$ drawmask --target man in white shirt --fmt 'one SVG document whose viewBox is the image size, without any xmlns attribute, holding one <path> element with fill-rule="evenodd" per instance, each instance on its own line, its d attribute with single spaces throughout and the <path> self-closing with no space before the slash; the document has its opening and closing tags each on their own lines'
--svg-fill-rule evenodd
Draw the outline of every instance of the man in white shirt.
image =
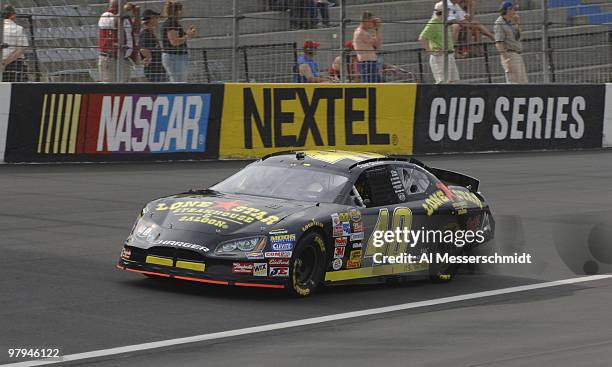
<svg viewBox="0 0 612 367">
<path fill-rule="evenodd" d="M 3 69 L 2 80 L 6 82 L 27 82 L 27 67 L 25 63 L 25 50 L 29 45 L 28 38 L 22 26 L 17 25 L 15 21 L 17 17 L 14 6 L 7 5 L 2 9 L 2 13 L 4 21 L 3 42 L 7 47 L 2 49 L 2 65 Z"/>
<path fill-rule="evenodd" d="M 373 83 L 381 81 L 376 51 L 382 49 L 382 27 L 381 20 L 373 16 L 371 12 L 365 11 L 362 15 L 361 22 L 354 32 L 353 39 L 353 43 L 359 65 L 361 77 L 361 82 L 368 83 Z"/>
</svg>

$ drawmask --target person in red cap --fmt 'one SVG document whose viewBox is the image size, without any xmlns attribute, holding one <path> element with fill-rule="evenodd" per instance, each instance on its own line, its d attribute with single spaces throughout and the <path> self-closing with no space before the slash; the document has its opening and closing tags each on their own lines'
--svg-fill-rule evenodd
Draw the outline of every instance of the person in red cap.
<svg viewBox="0 0 612 367">
<path fill-rule="evenodd" d="M 304 54 L 297 59 L 297 69 L 294 75 L 294 82 L 301 83 L 320 83 L 329 81 L 329 79 L 321 76 L 318 64 L 314 59 L 317 49 L 320 45 L 320 43 L 312 40 L 308 40 L 303 43 Z"/>
<path fill-rule="evenodd" d="M 345 52 L 345 59 L 343 63 L 342 59 L 342 55 L 337 56 L 328 70 L 329 76 L 334 80 L 339 81 L 341 78 L 341 68 L 343 64 L 344 66 L 345 79 L 349 82 L 353 82 L 357 83 L 361 82 L 359 66 L 358 60 L 356 55 L 354 51 L 354 46 L 353 42 L 349 40 L 344 44 Z"/>
</svg>

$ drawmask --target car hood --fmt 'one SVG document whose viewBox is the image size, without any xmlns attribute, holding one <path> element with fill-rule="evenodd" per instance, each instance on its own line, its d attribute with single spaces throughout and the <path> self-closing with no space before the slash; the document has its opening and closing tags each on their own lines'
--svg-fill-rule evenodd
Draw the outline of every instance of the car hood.
<svg viewBox="0 0 612 367">
<path fill-rule="evenodd" d="M 199 192 L 192 192 L 175 195 L 159 199 L 150 203 L 145 210 L 147 215 L 156 223 L 166 229 L 184 230 L 219 235 L 227 235 L 265 233 L 278 227 L 277 225 L 283 218 L 317 204 L 262 197 L 220 193 L 208 190 Z"/>
</svg>

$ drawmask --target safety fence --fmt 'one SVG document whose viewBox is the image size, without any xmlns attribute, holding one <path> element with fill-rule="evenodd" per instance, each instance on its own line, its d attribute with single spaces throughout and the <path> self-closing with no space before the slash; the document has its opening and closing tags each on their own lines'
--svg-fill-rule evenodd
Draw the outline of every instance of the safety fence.
<svg viewBox="0 0 612 367">
<path fill-rule="evenodd" d="M 246 83 L 238 84 L 163 84 L 151 90 L 150 84 L 55 84 L 2 83 L 0 89 L 0 154 L 6 162 L 76 162 L 254 158 L 284 150 L 332 149 L 406 155 L 436 153 L 592 149 L 612 146 L 612 84 L 560 85 L 426 85 L 395 83 L 373 85 L 359 84 L 331 84 L 323 85 Z"/>
<path fill-rule="evenodd" d="M 186 31 L 193 27 L 194 32 L 188 41 L 187 81 L 193 83 L 226 82 L 290 82 L 296 79 L 298 58 L 302 56 L 305 40 L 319 45 L 312 56 L 325 82 L 361 82 L 358 68 L 352 65 L 357 51 L 349 45 L 364 13 L 369 12 L 377 21 L 382 40 L 376 51 L 380 81 L 434 83 L 430 64 L 430 53 L 426 52 L 419 41 L 419 35 L 432 15 L 435 0 L 210 0 L 204 1 L 184 0 L 181 24 Z M 529 83 L 604 83 L 612 80 L 612 3 L 605 0 L 516 0 L 521 27 L 520 35 Z M 26 49 L 25 80 L 40 82 L 95 82 L 101 79 L 99 71 L 100 37 L 98 23 L 109 2 L 105 0 L 0 0 L 0 4 L 12 3 L 18 12 L 17 23 L 23 26 L 29 37 L 29 45 Z M 491 37 L 499 12 L 500 1 L 446 0 L 450 3 L 456 2 L 469 17 L 454 28 L 455 19 L 444 23 L 451 31 L 456 48 L 445 50 L 455 57 L 460 79 L 464 83 L 497 83 L 505 81 L 505 72 L 495 45 Z M 127 0 L 118 0 L 118 17 L 142 20 L 146 11 L 162 12 L 166 0 L 134 1 L 129 11 L 121 5 L 129 5 Z M 118 69 L 114 80 L 137 83 L 158 80 L 145 75 L 143 55 L 137 55 L 134 61 L 118 59 L 129 65 L 125 76 Z M 162 28 L 166 18 L 162 16 L 154 29 L 160 42 L 164 37 Z M 447 16 L 454 17 L 452 7 Z M 159 74 L 167 74 L 163 66 Z"/>
</svg>

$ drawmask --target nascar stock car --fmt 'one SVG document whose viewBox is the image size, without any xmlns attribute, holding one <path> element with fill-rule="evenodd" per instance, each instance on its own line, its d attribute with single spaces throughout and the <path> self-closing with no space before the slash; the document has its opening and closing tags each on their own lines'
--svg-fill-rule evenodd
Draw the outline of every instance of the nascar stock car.
<svg viewBox="0 0 612 367">
<path fill-rule="evenodd" d="M 394 239 L 381 245 L 375 243 L 375 232 L 396 229 L 480 229 L 484 234 L 484 243 L 493 237 L 494 223 L 488 204 L 478 190 L 479 180 L 458 173 L 428 167 L 414 158 L 342 151 L 277 152 L 250 164 L 232 176 L 207 189 L 198 189 L 154 200 L 143 208 L 122 250 L 117 267 L 146 275 L 226 285 L 269 288 L 285 288 L 295 295 L 308 296 L 323 284 L 339 284 L 367 279 L 385 280 L 427 276 L 435 280 L 450 280 L 456 271 L 457 263 L 411 262 L 379 263 L 376 259 L 402 254 L 421 255 L 436 252 L 456 255 L 468 250 L 468 246 L 435 246 L 429 243 L 409 245 L 406 241 Z"/>
</svg>

